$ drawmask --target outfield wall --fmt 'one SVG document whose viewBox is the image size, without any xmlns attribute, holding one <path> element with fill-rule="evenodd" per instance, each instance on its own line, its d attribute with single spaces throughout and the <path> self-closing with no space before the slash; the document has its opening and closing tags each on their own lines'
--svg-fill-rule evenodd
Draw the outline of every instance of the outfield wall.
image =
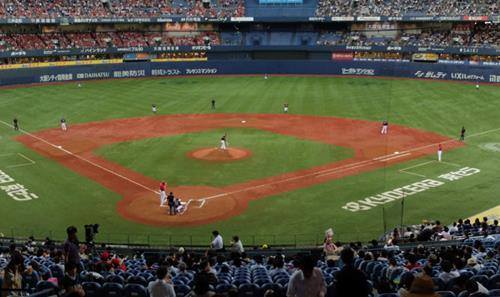
<svg viewBox="0 0 500 297">
<path fill-rule="evenodd" d="M 422 78 L 440 80 L 453 80 L 479 82 L 500 83 L 500 66 L 473 65 L 437 64 L 406 62 L 337 61 L 303 60 L 227 60 L 223 61 L 191 62 L 142 62 L 99 65 L 64 66 L 59 67 L 33 68 L 5 70 L 0 71 L 0 86 L 23 84 L 59 82 L 94 79 L 127 78 L 191 75 L 222 75 L 245 74 L 286 74 L 368 76 L 400 77 L 409 78 Z"/>
</svg>

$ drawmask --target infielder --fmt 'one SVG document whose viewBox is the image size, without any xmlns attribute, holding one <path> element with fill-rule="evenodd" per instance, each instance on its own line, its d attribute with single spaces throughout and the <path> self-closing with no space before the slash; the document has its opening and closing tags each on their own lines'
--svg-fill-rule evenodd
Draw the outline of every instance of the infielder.
<svg viewBox="0 0 500 297">
<path fill-rule="evenodd" d="M 442 160 L 442 146 L 440 143 L 438 146 L 437 157 L 438 155 L 438 161 L 441 162 Z"/>
<path fill-rule="evenodd" d="M 386 120 L 384 120 L 382 124 L 381 131 L 380 133 L 383 134 L 387 134 L 388 132 L 388 121 Z"/>
<path fill-rule="evenodd" d="M 283 107 L 283 111 L 284 113 L 288 113 L 288 103 L 284 103 Z"/>
<path fill-rule="evenodd" d="M 61 118 L 60 122 L 60 126 L 62 130 L 63 131 L 67 131 L 67 126 L 65 118 Z"/>
<path fill-rule="evenodd" d="M 167 199 L 166 194 L 166 184 L 164 181 L 160 183 L 160 188 L 159 186 L 160 192 L 160 207 L 163 207 L 165 204 Z"/>
<path fill-rule="evenodd" d="M 157 112 L 157 106 L 154 104 L 152 104 L 152 111 L 155 115 Z"/>
<path fill-rule="evenodd" d="M 227 134 L 226 134 L 221 138 L 220 145 L 220 149 L 225 150 L 226 150 L 228 146 L 227 143 Z"/>
</svg>

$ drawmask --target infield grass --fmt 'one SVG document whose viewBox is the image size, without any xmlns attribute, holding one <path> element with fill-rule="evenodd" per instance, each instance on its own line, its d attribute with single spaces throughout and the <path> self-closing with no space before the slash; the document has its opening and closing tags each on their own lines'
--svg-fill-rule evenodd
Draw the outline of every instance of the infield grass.
<svg viewBox="0 0 500 297">
<path fill-rule="evenodd" d="M 137 141 L 125 142 L 105 146 L 99 149 L 98 153 L 106 158 L 133 170 L 161 181 L 166 179 L 171 186 L 190 185 L 224 186 L 312 167 L 352 157 L 353 153 L 350 149 L 332 146 L 328 144 L 300 139 L 293 137 L 251 128 L 233 129 L 217 129 L 204 132 L 183 134 L 167 137 L 153 138 Z M 194 159 L 187 156 L 189 152 L 206 147 L 217 147 L 220 137 L 226 133 L 231 137 L 230 145 L 236 147 L 243 148 L 251 151 L 252 155 L 248 158 L 231 162 L 212 162 Z"/>
<path fill-rule="evenodd" d="M 33 131 L 57 126 L 60 118 L 65 117 L 71 124 L 118 118 L 149 116 L 151 103 L 158 104 L 160 114 L 210 113 L 210 99 L 217 99 L 217 113 L 280 113 L 284 102 L 290 103 L 290 113 L 343 117 L 379 121 L 387 118 L 389 122 L 457 137 L 462 124 L 467 127 L 467 136 L 489 130 L 486 134 L 466 139 L 466 146 L 444 154 L 444 161 L 480 169 L 480 173 L 412 196 L 405 200 L 404 224 L 420 222 L 424 219 L 439 219 L 446 224 L 459 217 L 467 217 L 498 205 L 500 189 L 500 151 L 483 149 L 485 143 L 500 143 L 500 99 L 500 87 L 492 85 L 481 86 L 479 90 L 468 84 L 411 80 L 315 77 L 275 77 L 265 80 L 261 77 L 189 78 L 128 80 L 85 82 L 80 89 L 75 83 L 0 90 L 0 120 L 10 123 L 13 117 L 18 117 L 22 129 Z M 340 208 L 346 203 L 419 181 L 424 177 L 402 173 L 398 170 L 432 160 L 433 156 L 251 202 L 248 209 L 240 216 L 216 223 L 192 228 L 159 228 L 138 224 L 122 219 L 115 211 L 118 195 L 56 163 L 33 152 L 14 140 L 15 133 L 10 127 L 0 124 L 0 154 L 22 154 L 36 162 L 31 166 L 8 168 L 11 161 L 18 162 L 17 157 L 0 160 L 0 169 L 40 197 L 26 202 L 13 201 L 4 191 L 0 191 L 0 232 L 6 234 L 63 237 L 65 226 L 98 223 L 102 226 L 98 239 L 106 241 L 164 243 L 208 243 L 210 230 L 218 229 L 226 238 L 236 233 L 248 244 L 287 242 L 311 243 L 320 237 L 326 228 L 333 227 L 339 240 L 369 240 L 383 233 L 382 207 L 376 207 L 368 211 L 353 213 Z M 306 167 L 320 159 L 341 156 L 337 147 L 332 153 L 314 145 L 289 148 L 301 150 L 311 158 L 281 159 L 279 166 L 289 166 Z M 414 172 L 433 178 L 454 169 L 445 166 L 430 164 Z M 384 205 L 391 218 L 386 227 L 390 228 L 399 223 L 399 201 Z M 163 169 L 146 167 L 142 170 L 153 176 L 162 175 Z M 136 143 L 116 150 L 137 149 L 147 144 Z M 169 160 L 178 168 L 185 166 L 186 159 Z M 144 164 L 153 164 L 162 152 L 154 152 L 151 160 L 145 159 Z M 181 142 L 179 155 L 190 149 Z M 150 141 L 170 142 L 176 140 L 164 138 Z M 255 141 L 255 151 L 266 149 Z M 288 140 L 281 140 L 288 147 Z"/>
</svg>

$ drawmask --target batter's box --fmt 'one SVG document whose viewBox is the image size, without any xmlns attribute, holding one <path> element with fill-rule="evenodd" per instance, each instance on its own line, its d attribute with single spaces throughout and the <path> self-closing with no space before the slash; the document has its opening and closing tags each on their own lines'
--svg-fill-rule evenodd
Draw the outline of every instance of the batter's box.
<svg viewBox="0 0 500 297">
<path fill-rule="evenodd" d="M 8 153 L 4 154 L 0 154 L 0 167 L 3 168 L 8 169 L 21 167 L 30 166 L 31 166 L 37 163 L 36 162 L 23 154 L 19 153 Z"/>
<path fill-rule="evenodd" d="M 424 178 L 430 177 L 437 176 L 443 173 L 443 171 L 448 172 L 448 171 L 463 167 L 462 165 L 450 162 L 442 161 L 440 162 L 436 160 L 429 160 L 431 161 L 426 161 L 406 168 L 400 169 L 399 172 L 407 174 Z"/>
</svg>

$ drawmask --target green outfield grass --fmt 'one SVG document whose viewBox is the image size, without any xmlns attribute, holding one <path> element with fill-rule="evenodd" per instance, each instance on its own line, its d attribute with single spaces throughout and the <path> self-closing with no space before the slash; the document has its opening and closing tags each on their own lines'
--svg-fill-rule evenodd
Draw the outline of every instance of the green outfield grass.
<svg viewBox="0 0 500 297">
<path fill-rule="evenodd" d="M 218 129 L 206 132 L 190 133 L 167 137 L 146 139 L 139 141 L 125 142 L 106 146 L 98 150 L 99 154 L 128 168 L 159 180 L 167 179 L 170 186 L 187 185 L 224 186 L 312 167 L 348 158 L 353 155 L 352 151 L 346 148 L 336 147 L 326 144 L 249 128 L 245 129 L 233 129 Z M 228 163 L 212 162 L 193 159 L 187 156 L 188 152 L 207 147 L 216 147 L 221 136 L 226 133 L 231 137 L 230 145 L 250 150 L 253 154 L 248 158 Z"/>
<path fill-rule="evenodd" d="M 457 217 L 467 217 L 497 205 L 500 191 L 500 152 L 483 148 L 486 143 L 500 143 L 500 125 L 500 87 L 491 85 L 481 86 L 479 90 L 467 84 L 411 80 L 315 77 L 275 77 L 265 80 L 261 77 L 217 77 L 213 78 L 190 78 L 101 81 L 84 83 L 82 87 L 70 84 L 0 90 L 0 120 L 8 122 L 17 117 L 22 128 L 31 131 L 58 126 L 60 117 L 65 117 L 70 124 L 149 115 L 151 103 L 158 104 L 160 114 L 210 113 L 210 99 L 216 98 L 218 113 L 281 113 L 283 101 L 289 103 L 291 113 L 342 117 L 378 121 L 387 118 L 390 122 L 456 137 L 462 125 L 466 126 L 468 135 L 491 131 L 466 139 L 467 146 L 444 154 L 444 161 L 480 169 L 479 173 L 406 198 L 404 224 L 419 222 L 423 219 L 439 219 L 447 224 Z M 0 169 L 40 197 L 32 201 L 16 202 L 0 190 L 0 231 L 6 235 L 14 234 L 63 237 L 65 226 L 99 223 L 101 228 L 100 240 L 164 243 L 208 242 L 210 230 L 217 229 L 227 237 L 238 233 L 247 244 L 280 241 L 308 243 L 320 237 L 324 229 L 333 227 L 339 240 L 370 240 L 383 232 L 382 208 L 389 214 L 388 227 L 399 223 L 400 202 L 389 203 L 364 212 L 353 213 L 340 208 L 346 203 L 416 182 L 426 178 L 434 178 L 460 167 L 432 162 L 410 170 L 418 176 L 399 171 L 432 160 L 433 156 L 251 202 L 248 209 L 240 216 L 209 225 L 191 228 L 159 228 L 138 224 L 122 219 L 115 211 L 118 195 L 56 163 L 37 154 L 12 139 L 18 133 L 0 123 L 0 156 Z M 308 167 L 321 162 L 348 156 L 350 152 L 316 143 L 301 143 L 290 137 L 280 136 L 276 144 L 247 143 L 258 157 L 266 150 L 272 151 L 267 160 L 280 158 L 279 170 Z M 146 146 L 176 143 L 179 151 L 171 151 L 168 157 L 179 168 L 190 164 L 184 157 L 177 158 L 193 147 L 182 142 L 188 135 L 119 144 L 106 149 L 105 155 L 145 174 L 158 178 L 163 177 L 163 169 L 158 166 L 151 167 L 165 151 L 155 148 L 141 164 L 126 161 L 125 151 L 138 151 Z M 312 158 L 287 158 L 276 153 L 281 145 L 298 154 L 306 154 Z M 241 180 L 252 179 L 262 172 L 241 171 Z M 254 138 L 264 132 L 234 131 Z M 27 162 L 19 153 L 32 160 L 34 164 L 12 167 Z M 235 170 L 248 159 L 229 165 Z M 209 183 L 222 183 L 220 177 L 212 177 Z M 188 176 L 178 175 L 178 182 L 183 184 Z M 211 142 L 210 132 L 200 134 Z M 189 170 L 197 170 L 194 161 Z"/>
</svg>

